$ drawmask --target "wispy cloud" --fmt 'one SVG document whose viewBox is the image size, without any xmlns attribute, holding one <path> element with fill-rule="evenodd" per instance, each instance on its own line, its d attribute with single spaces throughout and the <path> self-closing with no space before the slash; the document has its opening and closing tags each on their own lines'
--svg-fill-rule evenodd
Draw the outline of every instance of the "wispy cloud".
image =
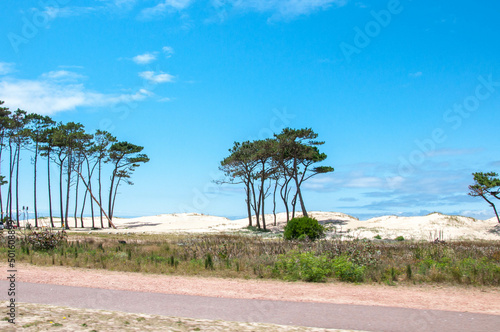
<svg viewBox="0 0 500 332">
<path fill-rule="evenodd" d="M 172 82 L 174 81 L 175 77 L 167 73 L 160 72 L 156 73 L 153 71 L 145 71 L 140 73 L 139 72 L 139 76 L 153 84 L 159 84 L 163 83 Z"/>
<path fill-rule="evenodd" d="M 73 82 L 78 80 L 84 78 L 84 76 L 77 73 L 65 70 L 59 70 L 57 71 L 51 71 L 47 73 L 42 74 L 42 78 L 54 81 L 58 81 L 60 82 L 64 81 L 68 82 L 69 81 Z"/>
<path fill-rule="evenodd" d="M 448 149 L 437 149 L 432 151 L 428 153 L 428 156 L 432 157 L 443 156 L 455 156 L 468 155 L 475 154 L 484 150 L 479 148 L 471 149 L 452 149 L 446 148 Z"/>
<path fill-rule="evenodd" d="M 420 71 L 413 73 L 409 73 L 409 77 L 412 78 L 418 78 L 424 75 L 423 74 L 421 71 Z"/>
<path fill-rule="evenodd" d="M 96 107 L 109 106 L 124 102 L 138 101 L 147 98 L 153 94 L 145 89 L 141 89 L 135 93 L 129 94 L 107 94 L 89 90 L 81 83 L 73 82 L 82 76 L 78 74 L 65 71 L 54 71 L 42 75 L 40 79 L 33 80 L 19 79 L 7 79 L 0 81 L 0 100 L 5 100 L 7 106 L 13 108 L 21 108 L 29 112 L 33 112 L 46 115 L 51 115 L 59 112 L 74 110 L 79 107 Z M 71 78 L 72 82 L 67 81 Z"/>
<path fill-rule="evenodd" d="M 500 167 L 500 161 L 493 161 L 495 162 L 491 162 L 490 165 L 494 167 Z"/>
<path fill-rule="evenodd" d="M 147 53 L 140 55 L 135 56 L 132 60 L 138 64 L 148 64 L 156 60 L 157 59 L 157 55 L 155 51 L 154 53 Z"/>
<path fill-rule="evenodd" d="M 142 10 L 141 14 L 142 18 L 152 18 L 160 16 L 173 12 L 180 11 L 186 8 L 191 4 L 192 0 L 163 0 L 155 6 L 148 8 Z"/>
<path fill-rule="evenodd" d="M 49 7 L 44 8 L 43 12 L 49 19 L 53 20 L 57 18 L 62 18 L 67 17 L 78 16 L 91 13 L 97 11 L 100 7 Z"/>
<path fill-rule="evenodd" d="M 378 177 L 358 177 L 360 178 L 355 178 L 347 182 L 346 182 L 344 186 L 348 188 L 379 188 L 384 186 L 385 184 L 384 180 Z"/>
<path fill-rule="evenodd" d="M 11 73 L 14 72 L 15 64 L 13 63 L 0 62 L 0 75 L 6 75 Z"/>
<path fill-rule="evenodd" d="M 134 6 L 137 2 L 137 0 L 111 0 L 112 5 L 113 5 L 119 8 L 130 8 Z"/>
<path fill-rule="evenodd" d="M 229 7 L 240 11 L 244 11 L 267 12 L 272 14 L 271 19 L 281 19 L 279 18 L 290 19 L 303 15 L 307 15 L 316 11 L 328 9 L 333 6 L 344 6 L 347 2 L 347 0 L 245 0 L 215 0 L 211 2 L 215 8 L 219 10 L 224 10 Z"/>
<path fill-rule="evenodd" d="M 170 58 L 174 53 L 174 49 L 172 47 L 168 46 L 164 46 L 162 49 L 163 53 L 165 54 L 167 58 Z"/>
<path fill-rule="evenodd" d="M 59 18 L 63 18 L 86 15 L 87 14 L 105 12 L 127 12 L 133 9 L 136 5 L 138 1 L 136 0 L 96 0 L 97 4 L 89 6 L 71 6 L 69 2 L 67 6 L 49 6 L 43 7 L 42 12 L 51 20 Z M 33 11 L 37 11 L 39 9 L 33 8 Z"/>
</svg>

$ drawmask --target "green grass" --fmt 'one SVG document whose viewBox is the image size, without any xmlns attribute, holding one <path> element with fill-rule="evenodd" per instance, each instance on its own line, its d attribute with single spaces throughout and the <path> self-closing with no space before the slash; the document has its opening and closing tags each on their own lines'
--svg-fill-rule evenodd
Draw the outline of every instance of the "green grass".
<svg viewBox="0 0 500 332">
<path fill-rule="evenodd" d="M 462 284 L 483 286 L 500 286 L 500 241 L 466 241 L 439 243 L 404 241 L 375 241 L 363 240 L 343 241 L 339 240 L 297 241 L 288 241 L 278 238 L 268 238 L 256 235 L 160 235 L 70 234 L 65 241 L 52 250 L 35 250 L 29 244 L 18 242 L 15 261 L 41 265 L 52 265 L 162 274 L 209 276 L 231 278 L 271 278 L 287 280 L 302 280 L 314 282 L 327 282 L 332 280 L 394 284 L 401 283 Z M 7 261 L 6 234 L 0 240 L 0 259 Z"/>
</svg>

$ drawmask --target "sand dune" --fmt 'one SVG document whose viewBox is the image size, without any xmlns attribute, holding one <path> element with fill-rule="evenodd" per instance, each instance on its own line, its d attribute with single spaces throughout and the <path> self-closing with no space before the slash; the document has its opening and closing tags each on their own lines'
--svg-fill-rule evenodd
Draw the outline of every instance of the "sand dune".
<svg viewBox="0 0 500 332">
<path fill-rule="evenodd" d="M 366 238 L 371 239 L 378 235 L 383 238 L 393 239 L 402 235 L 405 239 L 426 240 L 433 240 L 437 238 L 441 240 L 458 240 L 462 239 L 479 240 L 500 240 L 500 227 L 495 218 L 484 220 L 478 220 L 468 217 L 447 215 L 435 213 L 429 215 L 412 217 L 386 216 L 363 220 L 338 212 L 320 212 L 316 211 L 308 213 L 329 228 L 328 237 L 336 236 L 344 238 Z M 117 229 L 105 229 L 91 230 L 91 218 L 84 218 L 84 228 L 73 228 L 75 224 L 74 218 L 69 220 L 73 231 L 125 233 L 209 233 L 232 232 L 241 230 L 248 226 L 248 219 L 231 220 L 224 217 L 213 216 L 194 213 L 184 213 L 180 214 L 166 214 L 134 218 L 113 218 Z M 265 216 L 267 228 L 274 232 L 282 231 L 286 223 L 286 213 L 278 213 L 276 220 L 276 226 L 274 226 L 274 216 L 270 214 Z M 48 219 L 43 219 L 40 224 L 48 226 Z M 99 218 L 95 218 L 95 223 L 99 225 Z M 61 225 L 57 219 L 56 226 Z M 253 217 L 253 225 L 257 221 Z M 79 227 L 82 221 L 78 220 Z M 28 221 L 33 225 L 33 220 Z"/>
</svg>

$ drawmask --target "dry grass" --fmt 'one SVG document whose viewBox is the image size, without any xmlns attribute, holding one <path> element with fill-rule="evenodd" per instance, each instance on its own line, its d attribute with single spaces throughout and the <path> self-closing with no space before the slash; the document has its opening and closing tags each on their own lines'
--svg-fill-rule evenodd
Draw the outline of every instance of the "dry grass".
<svg viewBox="0 0 500 332">
<path fill-rule="evenodd" d="M 28 244 L 19 241 L 16 257 L 17 261 L 40 265 L 54 265 L 161 274 L 190 275 L 238 278 L 272 278 L 287 279 L 287 274 L 277 268 L 284 259 L 290 259 L 291 253 L 313 253 L 313 258 L 308 260 L 315 266 L 320 263 L 315 262 L 314 257 L 326 257 L 326 265 L 318 265 L 322 269 L 335 269 L 329 262 L 341 257 L 349 261 L 353 268 L 362 267 L 363 276 L 355 280 L 360 281 L 392 284 L 396 282 L 465 284 L 491 286 L 500 286 L 500 241 L 466 241 L 441 243 L 401 241 L 370 241 L 364 240 L 344 241 L 332 239 L 312 242 L 308 241 L 288 241 L 278 238 L 268 238 L 257 235 L 184 235 L 158 234 L 154 235 L 136 234 L 127 235 L 107 234 L 69 234 L 68 239 L 53 250 L 35 250 Z M 6 259 L 7 251 L 4 238 L 0 250 L 0 259 Z M 336 278 L 337 273 L 333 270 L 323 273 L 329 278 Z"/>
</svg>

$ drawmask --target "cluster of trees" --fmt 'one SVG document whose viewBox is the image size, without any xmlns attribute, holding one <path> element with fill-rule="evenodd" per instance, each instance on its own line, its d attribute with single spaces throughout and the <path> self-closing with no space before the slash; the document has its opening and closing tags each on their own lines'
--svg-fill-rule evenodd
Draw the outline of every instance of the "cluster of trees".
<svg viewBox="0 0 500 332">
<path fill-rule="evenodd" d="M 276 198 L 278 193 L 284 205 L 288 222 L 291 206 L 293 219 L 295 215 L 297 200 L 303 214 L 308 217 L 301 189 L 303 183 L 315 175 L 335 171 L 331 166 L 314 166 L 314 164 L 324 161 L 328 156 L 320 152 L 318 147 L 325 142 L 316 141 L 317 135 L 311 128 L 299 129 L 286 128 L 279 134 L 275 134 L 273 138 L 263 140 L 247 141 L 240 143 L 236 141 L 231 149 L 229 149 L 230 155 L 221 161 L 220 170 L 224 172 L 226 178 L 218 183 L 244 184 L 245 188 L 249 226 L 252 226 L 252 213 L 256 218 L 256 227 L 266 229 L 265 211 L 265 201 L 272 193 L 274 221 L 276 225 Z"/>
<path fill-rule="evenodd" d="M 481 197 L 490 204 L 494 211 L 498 221 L 500 224 L 500 218 L 498 212 L 494 203 L 493 204 L 493 199 L 497 199 L 500 200 L 500 178 L 498 178 L 498 174 L 494 172 L 485 173 L 477 172 L 473 174 L 474 180 L 474 184 L 469 186 L 469 195 L 473 197 Z"/>
<path fill-rule="evenodd" d="M 65 228 L 69 228 L 70 206 L 71 201 L 75 227 L 78 227 L 78 215 L 80 219 L 80 226 L 84 227 L 83 216 L 89 200 L 92 219 L 92 227 L 96 227 L 95 210 L 99 210 L 100 226 L 104 227 L 103 214 L 108 221 L 108 227 L 113 227 L 112 221 L 118 188 L 121 183 L 134 184 L 130 181 L 131 175 L 140 164 L 149 161 L 148 155 L 142 153 L 143 147 L 127 142 L 120 142 L 108 132 L 99 130 L 92 134 L 87 133 L 82 123 L 57 123 L 48 116 L 31 113 L 18 109 L 13 112 L 2 106 L 4 102 L 0 100 L 0 162 L 6 153 L 7 172 L 0 171 L 0 185 L 6 189 L 7 197 L 3 197 L 0 189 L 0 212 L 2 220 L 17 221 L 18 227 L 20 218 L 19 197 L 19 185 L 21 153 L 27 150 L 30 154 L 33 167 L 33 195 L 35 228 L 39 226 L 37 194 L 41 190 L 37 187 L 40 158 L 46 162 L 47 182 L 48 208 L 51 226 L 54 227 L 53 205 L 55 205 L 52 185 L 55 179 L 58 183 L 59 210 L 61 221 Z M 109 165 L 106 169 L 111 171 L 107 201 L 107 214 L 103 199 L 103 172 L 104 164 Z M 55 175 L 51 174 L 51 168 L 55 166 L 58 171 Z"/>
</svg>

